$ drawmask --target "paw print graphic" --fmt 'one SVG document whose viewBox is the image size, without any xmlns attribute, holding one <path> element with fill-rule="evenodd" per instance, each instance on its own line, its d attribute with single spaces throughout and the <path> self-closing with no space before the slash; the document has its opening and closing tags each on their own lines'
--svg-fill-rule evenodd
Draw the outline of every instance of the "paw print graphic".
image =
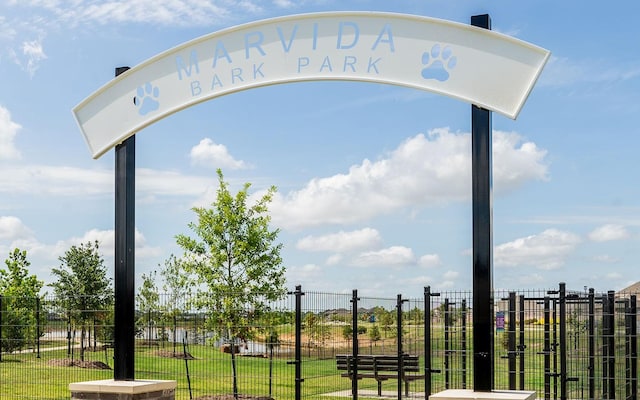
<svg viewBox="0 0 640 400">
<path fill-rule="evenodd" d="M 449 70 L 450 71 L 455 68 L 457 61 L 457 57 L 453 56 L 451 48 L 447 45 L 442 49 L 440 44 L 436 44 L 432 47 L 430 52 L 424 52 L 422 56 L 422 64 L 426 66 L 422 70 L 422 77 L 425 79 L 434 79 L 443 82 L 448 80 L 450 76 Z"/>
<path fill-rule="evenodd" d="M 134 104 L 138 109 L 138 113 L 143 116 L 159 108 L 159 101 L 157 100 L 159 96 L 159 88 L 154 86 L 150 82 L 146 82 L 143 86 L 138 87 L 137 91 L 137 95 L 133 99 Z"/>
</svg>

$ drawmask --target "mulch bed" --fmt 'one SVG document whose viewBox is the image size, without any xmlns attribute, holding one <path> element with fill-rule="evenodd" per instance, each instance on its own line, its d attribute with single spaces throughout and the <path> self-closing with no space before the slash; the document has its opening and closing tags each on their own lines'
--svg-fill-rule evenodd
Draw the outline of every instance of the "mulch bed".
<svg viewBox="0 0 640 400">
<path fill-rule="evenodd" d="M 69 367 L 73 366 L 88 369 L 112 369 L 108 365 L 100 361 L 85 361 L 66 359 L 52 359 L 47 362 L 47 364 L 52 366 Z"/>
<path fill-rule="evenodd" d="M 191 360 L 195 360 L 195 356 L 194 358 L 188 351 L 186 354 L 183 352 L 176 352 L 165 350 L 160 350 L 155 352 L 155 355 L 162 357 L 170 358 L 183 359 Z"/>
<path fill-rule="evenodd" d="M 234 394 L 226 394 L 224 395 L 209 395 L 201 396 L 194 399 L 196 400 L 235 400 Z M 245 395 L 239 394 L 237 399 L 246 400 L 273 400 L 273 398 L 266 396 Z"/>
</svg>

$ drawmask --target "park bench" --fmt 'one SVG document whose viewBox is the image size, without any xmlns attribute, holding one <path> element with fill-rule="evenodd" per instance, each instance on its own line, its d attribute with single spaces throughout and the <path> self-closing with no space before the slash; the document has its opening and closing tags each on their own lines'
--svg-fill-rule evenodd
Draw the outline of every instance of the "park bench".
<svg viewBox="0 0 640 400">
<path fill-rule="evenodd" d="M 400 364 L 398 355 L 358 355 L 356 359 L 358 366 L 354 365 L 354 355 L 336 355 L 337 369 L 345 372 L 341 373 L 341 377 L 347 377 L 353 380 L 354 376 L 354 370 L 357 370 L 357 379 L 370 378 L 377 380 L 378 396 L 382 396 L 382 382 L 391 379 L 400 379 L 404 381 L 405 385 L 405 396 L 409 394 L 409 382 L 416 380 L 421 380 L 425 378 L 424 374 L 420 373 L 419 361 L 419 357 L 415 355 L 404 354 L 402 358 L 402 372 L 399 374 Z"/>
</svg>

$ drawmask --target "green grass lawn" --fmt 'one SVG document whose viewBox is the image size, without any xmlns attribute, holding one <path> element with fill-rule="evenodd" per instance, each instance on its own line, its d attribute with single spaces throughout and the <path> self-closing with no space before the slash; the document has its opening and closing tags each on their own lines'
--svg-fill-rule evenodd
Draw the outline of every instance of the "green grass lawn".
<svg viewBox="0 0 640 400">
<path fill-rule="evenodd" d="M 68 388 L 69 383 L 113 378 L 114 371 L 50 365 L 51 360 L 68 358 L 65 341 L 42 344 L 41 358 L 32 352 L 20 354 L 3 354 L 0 364 L 0 399 L 68 399 L 70 394 Z M 173 352 L 173 345 L 143 347 L 138 344 L 135 357 L 135 378 L 177 380 L 176 399 L 189 399 L 188 367 L 193 398 L 208 394 L 232 393 L 232 369 L 230 355 L 222 352 L 218 348 L 204 345 L 190 345 L 188 350 L 196 359 L 186 362 L 182 359 L 158 356 L 158 350 Z M 269 359 L 254 357 L 237 357 L 238 389 L 240 393 L 266 396 L 270 394 L 277 399 L 294 399 L 295 366 L 289 363 L 294 358 L 293 349 L 282 346 L 271 364 Z M 341 377 L 336 368 L 335 354 L 349 352 L 349 341 L 340 339 L 320 349 L 303 348 L 302 372 L 304 380 L 302 384 L 304 397 L 333 399 L 325 394 L 351 389 L 350 379 Z M 525 390 L 537 390 L 539 398 L 544 395 L 544 357 L 538 353 L 543 349 L 542 326 L 528 326 L 525 356 Z M 587 383 L 586 375 L 588 359 L 584 353 L 572 348 L 572 342 L 568 342 L 568 375 L 580 377 L 578 382 L 569 382 L 569 398 L 583 398 Z M 445 356 L 442 326 L 433 328 L 432 357 L 432 367 L 443 371 L 432 376 L 433 393 L 445 389 Z M 462 354 L 460 347 L 459 332 L 450 332 L 452 342 L 448 359 L 448 374 L 451 388 L 462 388 Z M 508 389 L 508 359 L 502 357 L 506 352 L 499 337 L 496 337 L 495 376 L 497 389 Z M 405 337 L 405 352 L 423 355 L 422 329 L 418 326 L 409 329 Z M 100 361 L 113 367 L 113 349 L 97 351 L 86 351 L 85 360 Z M 472 336 L 467 332 L 466 386 L 471 389 L 473 379 Z M 394 352 L 394 341 L 390 338 L 388 343 L 362 346 L 360 353 Z M 616 358 L 616 373 L 618 392 L 624 397 L 624 358 Z M 359 388 L 375 390 L 377 386 L 373 378 L 359 381 Z M 397 380 L 383 382 L 383 390 L 397 391 Z M 423 391 L 425 381 L 416 381 L 411 384 L 411 391 Z M 599 375 L 603 360 L 599 357 L 595 367 Z M 77 348 L 74 352 L 75 360 L 80 356 Z M 180 344 L 176 349 L 179 354 L 183 351 Z M 552 387 L 560 381 L 551 380 Z M 597 387 L 602 384 L 598 377 Z M 621 337 L 617 343 L 624 344 Z M 55 346 L 63 349 L 52 350 Z"/>
</svg>

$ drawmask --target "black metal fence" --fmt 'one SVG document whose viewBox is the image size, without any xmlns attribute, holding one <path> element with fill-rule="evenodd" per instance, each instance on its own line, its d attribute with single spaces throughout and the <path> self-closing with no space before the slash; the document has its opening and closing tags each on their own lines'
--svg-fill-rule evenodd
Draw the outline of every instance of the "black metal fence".
<svg viewBox="0 0 640 400">
<path fill-rule="evenodd" d="M 177 399 L 215 398 L 206 396 L 237 394 L 263 399 L 321 398 L 331 400 L 350 398 L 423 398 L 447 388 L 473 388 L 472 292 L 438 291 L 426 287 L 422 299 L 361 297 L 357 292 L 342 294 L 310 292 L 298 287 L 281 300 L 270 304 L 269 312 L 259 313 L 249 305 L 234 316 L 235 327 L 217 323 L 209 311 L 195 307 L 193 299 L 164 295 L 137 312 L 135 365 L 137 379 L 169 379 L 178 381 Z M 637 293 L 568 291 L 563 283 L 555 290 L 498 291 L 494 293 L 495 325 L 494 335 L 495 389 L 535 390 L 540 399 L 638 399 Z M 113 378 L 113 311 L 111 305 L 99 310 L 67 310 L 60 298 L 22 299 L 0 297 L 0 399 L 69 399 L 68 383 Z"/>
</svg>

